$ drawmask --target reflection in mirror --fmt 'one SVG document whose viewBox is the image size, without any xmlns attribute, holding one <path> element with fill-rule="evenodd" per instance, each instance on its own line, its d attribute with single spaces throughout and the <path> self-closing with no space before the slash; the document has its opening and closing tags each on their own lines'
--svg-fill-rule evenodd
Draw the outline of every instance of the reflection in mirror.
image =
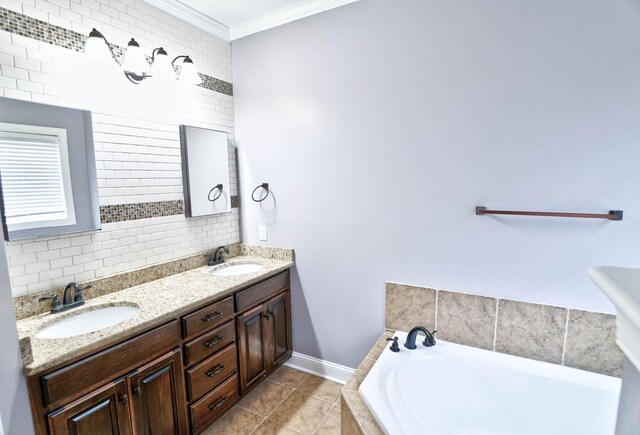
<svg viewBox="0 0 640 435">
<path fill-rule="evenodd" d="M 0 196 L 2 207 L 2 223 L 5 228 L 7 240 L 13 240 L 56 235 L 100 229 L 100 219 L 91 116 L 91 112 L 4 98 L 0 98 Z"/>
<path fill-rule="evenodd" d="M 185 213 L 187 217 L 195 217 L 231 212 L 231 198 L 228 153 L 227 133 L 219 131 L 181 125 L 180 130 L 184 194 L 185 202 Z"/>
</svg>

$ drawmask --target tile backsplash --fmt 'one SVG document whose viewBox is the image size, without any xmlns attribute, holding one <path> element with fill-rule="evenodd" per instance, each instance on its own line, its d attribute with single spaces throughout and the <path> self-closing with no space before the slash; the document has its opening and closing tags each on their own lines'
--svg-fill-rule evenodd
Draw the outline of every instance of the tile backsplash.
<svg viewBox="0 0 640 435">
<path fill-rule="evenodd" d="M 414 326 L 419 325 L 438 330 L 436 338 L 461 344 L 547 362 L 554 363 L 613 376 L 622 376 L 623 354 L 615 343 L 615 315 L 490 297 L 390 282 L 386 285 L 386 307 L 385 326 L 388 331 L 402 330 L 407 331 Z"/>
<path fill-rule="evenodd" d="M 0 96 L 92 111 L 96 165 L 102 224 L 102 231 L 7 242 L 13 297 L 20 297 L 58 288 L 71 281 L 88 281 L 194 255 L 217 247 L 239 242 L 238 192 L 233 113 L 233 98 L 230 44 L 139 0 L 71 0 L 59 1 L 7 0 L 0 7 Z M 136 87 L 121 77 L 112 96 L 99 91 L 107 85 L 99 76 L 79 77 L 90 80 L 81 93 L 76 67 L 82 63 L 84 39 L 93 26 L 101 31 L 120 55 L 130 37 L 136 38 L 147 55 L 156 47 L 164 47 L 170 55 L 187 54 L 192 58 L 203 78 L 203 86 L 179 90 L 179 96 L 166 89 L 153 93 L 145 92 L 146 83 Z M 236 206 L 230 214 L 186 219 L 184 213 L 181 162 L 178 127 L 181 123 L 228 132 L 232 203 Z M 178 98 L 180 104 L 172 104 L 170 97 Z"/>
</svg>

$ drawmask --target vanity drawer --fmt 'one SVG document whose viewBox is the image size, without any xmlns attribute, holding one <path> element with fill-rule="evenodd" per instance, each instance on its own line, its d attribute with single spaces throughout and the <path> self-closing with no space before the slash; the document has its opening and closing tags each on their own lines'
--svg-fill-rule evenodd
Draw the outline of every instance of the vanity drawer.
<svg viewBox="0 0 640 435">
<path fill-rule="evenodd" d="M 164 325 L 72 364 L 41 377 L 41 382 L 45 405 L 59 404 L 62 400 L 82 391 L 94 387 L 99 383 L 111 380 L 138 365 L 178 345 L 180 341 L 180 334 L 177 319 Z"/>
<path fill-rule="evenodd" d="M 239 396 L 238 383 L 238 376 L 234 375 L 214 390 L 197 402 L 189 407 L 192 425 L 192 433 L 198 432 L 233 406 L 237 401 Z"/>
<path fill-rule="evenodd" d="M 182 318 L 184 336 L 188 337 L 208 331 L 226 322 L 234 313 L 233 299 L 231 296 L 223 300 L 214 303 Z"/>
<path fill-rule="evenodd" d="M 274 295 L 289 288 L 289 270 L 239 292 L 235 296 L 237 309 L 239 313 L 259 303 L 268 299 Z"/>
<path fill-rule="evenodd" d="M 188 366 L 198 362 L 210 355 L 212 355 L 236 340 L 235 321 L 230 321 L 222 326 L 191 341 L 185 345 L 185 364 Z"/>
<path fill-rule="evenodd" d="M 237 371 L 237 355 L 235 343 L 232 345 L 187 371 L 187 382 L 188 388 L 189 402 L 197 399 L 210 390 L 215 387 L 222 381 Z"/>
</svg>

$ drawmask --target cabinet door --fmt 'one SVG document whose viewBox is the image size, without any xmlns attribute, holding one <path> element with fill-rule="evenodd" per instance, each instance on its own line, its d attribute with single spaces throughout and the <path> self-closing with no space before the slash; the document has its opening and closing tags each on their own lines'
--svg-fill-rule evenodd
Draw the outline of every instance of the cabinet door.
<svg viewBox="0 0 640 435">
<path fill-rule="evenodd" d="M 132 435 L 132 430 L 129 411 L 130 403 L 125 380 L 121 379 L 115 382 L 103 387 L 88 395 L 66 406 L 60 410 L 48 415 L 48 424 L 51 435 L 64 435 L 68 434 L 79 435 Z"/>
<path fill-rule="evenodd" d="M 267 342 L 268 346 L 268 357 L 269 371 L 273 370 L 291 356 L 292 345 L 291 341 L 290 292 L 287 291 L 271 299 L 267 303 L 267 314 L 268 326 L 267 331 L 268 337 Z"/>
<path fill-rule="evenodd" d="M 184 389 L 184 382 L 182 374 L 182 359 L 180 350 L 176 349 L 172 352 L 163 356 L 140 368 L 128 377 L 129 383 L 131 389 L 132 417 L 136 435 L 163 435 L 184 434 L 187 430 Z"/>
<path fill-rule="evenodd" d="M 237 317 L 239 360 L 241 393 L 243 394 L 266 375 L 268 369 L 267 362 L 268 352 L 265 340 L 266 334 L 266 304 L 262 304 L 242 314 Z"/>
</svg>

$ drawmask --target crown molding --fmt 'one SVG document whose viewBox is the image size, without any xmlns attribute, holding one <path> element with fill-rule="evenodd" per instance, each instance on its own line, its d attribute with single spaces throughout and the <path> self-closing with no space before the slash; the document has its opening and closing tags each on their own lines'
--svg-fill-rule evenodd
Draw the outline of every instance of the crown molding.
<svg viewBox="0 0 640 435">
<path fill-rule="evenodd" d="M 212 18 L 185 5 L 177 0 L 144 0 L 144 2 L 187 22 L 209 33 L 226 41 L 230 41 L 230 30 L 228 26 Z"/>
<path fill-rule="evenodd" d="M 312 0 L 301 5 L 299 4 L 289 7 L 283 8 L 247 21 L 234 25 L 230 29 L 230 39 L 233 40 L 288 23 L 303 18 L 345 5 L 359 0 Z"/>
</svg>

